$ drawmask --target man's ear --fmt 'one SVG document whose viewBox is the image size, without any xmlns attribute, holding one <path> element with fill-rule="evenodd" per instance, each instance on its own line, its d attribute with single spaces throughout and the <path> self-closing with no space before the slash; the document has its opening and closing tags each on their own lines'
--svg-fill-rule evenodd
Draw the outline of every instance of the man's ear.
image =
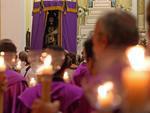
<svg viewBox="0 0 150 113">
<path fill-rule="evenodd" d="M 108 45 L 108 41 L 107 37 L 104 37 L 100 39 L 100 43 L 103 48 L 106 48 Z"/>
</svg>

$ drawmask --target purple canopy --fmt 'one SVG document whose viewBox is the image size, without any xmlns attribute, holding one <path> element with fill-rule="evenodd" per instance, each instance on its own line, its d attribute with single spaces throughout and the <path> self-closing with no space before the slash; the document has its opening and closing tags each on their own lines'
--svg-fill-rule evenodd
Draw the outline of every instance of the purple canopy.
<svg viewBox="0 0 150 113">
<path fill-rule="evenodd" d="M 46 14 L 48 10 L 58 10 L 62 12 L 61 17 L 62 18 L 61 23 L 61 33 L 60 33 L 62 37 L 62 47 L 67 50 L 71 52 L 76 52 L 77 46 L 77 38 L 76 40 L 77 34 L 77 6 L 76 2 L 72 2 L 66 1 L 68 2 L 60 1 L 44 1 L 43 6 L 45 7 L 41 8 L 40 2 L 36 2 L 34 3 L 33 16 L 32 32 L 31 43 L 31 49 L 37 50 L 41 50 L 43 46 L 44 37 L 45 29 L 46 25 L 45 24 L 47 20 L 47 14 Z"/>
</svg>

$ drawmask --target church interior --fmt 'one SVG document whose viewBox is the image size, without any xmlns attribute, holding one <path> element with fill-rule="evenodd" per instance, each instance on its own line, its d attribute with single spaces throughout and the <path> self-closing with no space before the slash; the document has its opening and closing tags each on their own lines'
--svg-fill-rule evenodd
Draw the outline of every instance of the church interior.
<svg viewBox="0 0 150 113">
<path fill-rule="evenodd" d="M 0 113 L 150 113 L 150 30 L 150 0 L 0 0 Z"/>
</svg>

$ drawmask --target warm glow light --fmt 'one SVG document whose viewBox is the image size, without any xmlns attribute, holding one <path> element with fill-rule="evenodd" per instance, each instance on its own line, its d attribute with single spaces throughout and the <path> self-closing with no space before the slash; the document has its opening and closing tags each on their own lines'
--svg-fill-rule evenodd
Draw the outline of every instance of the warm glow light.
<svg viewBox="0 0 150 113">
<path fill-rule="evenodd" d="M 110 90 L 111 91 L 113 88 L 113 83 L 111 82 L 107 82 L 103 85 L 98 87 L 98 95 L 102 97 L 102 98 L 106 98 Z"/>
<path fill-rule="evenodd" d="M 17 63 L 16 68 L 17 70 L 21 70 L 22 65 L 21 67 L 21 63 L 20 59 Z"/>
<path fill-rule="evenodd" d="M 30 87 L 34 87 L 37 83 L 36 79 L 35 78 L 31 78 L 29 83 Z"/>
<path fill-rule="evenodd" d="M 134 70 L 141 70 L 145 69 L 145 65 L 146 67 L 145 62 L 145 49 L 141 46 L 137 45 L 137 46 L 132 47 L 127 50 L 127 56 L 130 63 L 130 64 Z"/>
<path fill-rule="evenodd" d="M 47 55 L 46 51 L 45 53 L 44 51 L 41 56 L 44 57 L 48 56 Z"/>
<path fill-rule="evenodd" d="M 51 55 L 47 55 L 45 59 L 44 60 L 44 65 L 47 66 L 51 65 L 52 61 L 52 56 Z"/>
<path fill-rule="evenodd" d="M 17 61 L 16 60 L 14 57 L 12 60 L 13 63 Z"/>
<path fill-rule="evenodd" d="M 0 52 L 0 55 L 3 56 L 6 54 L 4 52 Z"/>
<path fill-rule="evenodd" d="M 0 56 L 0 72 L 2 72 L 6 70 L 6 68 L 5 61 L 3 56 Z"/>
<path fill-rule="evenodd" d="M 64 82 L 69 82 L 69 76 L 68 72 L 64 72 L 64 74 L 63 79 L 66 81 Z"/>
<path fill-rule="evenodd" d="M 53 72 L 53 66 L 51 65 L 52 61 L 52 56 L 51 55 L 47 55 L 43 60 L 44 60 L 43 63 L 44 64 L 37 69 L 37 74 L 42 75 L 42 74 L 51 75 Z"/>
<path fill-rule="evenodd" d="M 106 108 L 112 106 L 114 98 L 114 93 L 113 92 L 114 86 L 112 82 L 109 81 L 105 83 L 104 84 L 99 86 L 97 90 L 98 94 L 97 98 L 98 100 L 99 105 L 103 108 Z"/>
</svg>

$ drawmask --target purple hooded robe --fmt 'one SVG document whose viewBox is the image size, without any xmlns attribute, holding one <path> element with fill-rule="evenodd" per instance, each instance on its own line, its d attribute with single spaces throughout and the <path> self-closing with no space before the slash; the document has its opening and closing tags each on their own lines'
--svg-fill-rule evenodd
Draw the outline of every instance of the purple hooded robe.
<svg viewBox="0 0 150 113">
<path fill-rule="evenodd" d="M 87 79 L 91 77 L 91 75 L 86 63 L 84 63 L 80 65 L 75 71 L 72 78 L 73 78 L 72 83 L 80 87 L 81 87 L 82 83 L 82 81 L 85 77 Z"/>
<path fill-rule="evenodd" d="M 51 96 L 52 100 L 53 101 L 57 100 L 60 101 L 60 111 L 63 113 L 90 113 L 90 108 L 84 97 L 82 90 L 79 88 L 70 84 L 67 84 L 63 82 L 53 82 L 52 85 L 52 92 Z M 20 107 L 18 111 L 18 113 L 30 113 L 33 102 L 37 99 L 41 97 L 41 86 L 39 83 L 37 86 L 30 88 L 26 89 L 19 97 L 20 101 Z"/>
<path fill-rule="evenodd" d="M 27 86 L 27 84 L 23 76 L 16 72 L 12 70 L 7 70 L 5 74 L 6 74 L 6 78 L 8 82 L 8 84 L 6 92 L 4 94 L 4 113 L 16 113 L 17 111 L 18 103 L 19 105 L 18 97 L 25 89 Z"/>
</svg>

